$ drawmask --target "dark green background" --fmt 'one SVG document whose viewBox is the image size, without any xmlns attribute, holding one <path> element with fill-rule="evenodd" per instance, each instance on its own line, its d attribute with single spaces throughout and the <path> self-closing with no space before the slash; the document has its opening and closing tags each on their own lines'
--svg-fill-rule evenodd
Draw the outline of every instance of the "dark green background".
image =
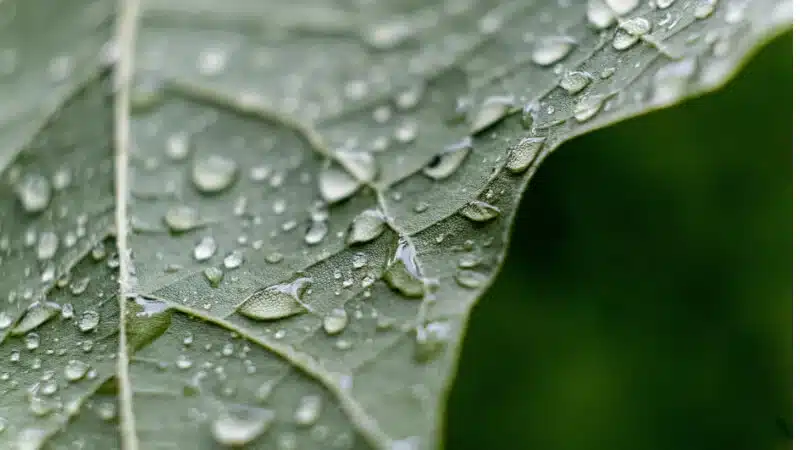
<svg viewBox="0 0 800 450">
<path fill-rule="evenodd" d="M 474 310 L 448 409 L 447 450 L 498 449 L 597 450 L 789 449 L 789 439 L 776 422 L 782 417 L 791 422 L 791 376 L 792 36 L 784 35 L 756 54 L 733 81 L 721 91 L 584 136 L 564 145 L 545 161 L 527 191 L 515 224 L 509 256 L 498 280 Z"/>
</svg>

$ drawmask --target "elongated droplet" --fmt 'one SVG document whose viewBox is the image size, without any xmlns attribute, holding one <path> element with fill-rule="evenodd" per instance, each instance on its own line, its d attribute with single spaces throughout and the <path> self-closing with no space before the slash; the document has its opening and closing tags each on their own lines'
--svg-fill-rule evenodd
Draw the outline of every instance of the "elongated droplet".
<svg viewBox="0 0 800 450">
<path fill-rule="evenodd" d="M 346 310 L 342 308 L 336 308 L 323 318 L 323 327 L 326 333 L 331 335 L 340 333 L 344 330 L 348 322 L 348 316 Z"/>
<path fill-rule="evenodd" d="M 400 45 L 412 36 L 413 30 L 409 22 L 405 20 L 391 20 L 393 21 L 379 22 L 366 29 L 362 34 L 364 41 L 371 47 L 377 50 L 389 50 Z"/>
<path fill-rule="evenodd" d="M 615 20 L 615 15 L 608 5 L 605 0 L 589 0 L 587 6 L 587 18 L 590 24 L 599 29 L 605 29 L 611 26 Z"/>
<path fill-rule="evenodd" d="M 319 174 L 319 188 L 322 198 L 328 203 L 335 203 L 346 199 L 353 195 L 360 187 L 360 182 L 342 168 L 337 165 L 332 165 L 322 169 Z"/>
<path fill-rule="evenodd" d="M 394 256 L 389 262 L 383 277 L 390 286 L 405 296 L 415 298 L 424 296 L 424 282 L 416 260 L 416 252 L 412 245 L 405 239 L 401 238 L 398 242 Z"/>
<path fill-rule="evenodd" d="M 535 64 L 542 66 L 550 66 L 564 59 L 575 46 L 575 41 L 571 38 L 560 36 L 543 38 L 537 42 L 532 53 L 532 59 Z"/>
<path fill-rule="evenodd" d="M 218 193 L 233 184 L 238 172 L 238 165 L 232 158 L 216 154 L 195 158 L 192 168 L 192 179 L 195 186 L 201 193 L 211 194 Z"/>
<path fill-rule="evenodd" d="M 20 203 L 25 211 L 33 214 L 41 212 L 46 209 L 50 202 L 52 194 L 52 188 L 50 183 L 47 178 L 37 173 L 29 173 L 24 175 L 15 189 Z"/>
<path fill-rule="evenodd" d="M 318 419 L 321 413 L 322 407 L 322 397 L 315 395 L 309 395 L 301 398 L 300 402 L 295 412 L 294 417 L 296 423 L 301 426 L 309 426 L 314 424 Z"/>
<path fill-rule="evenodd" d="M 302 277 L 291 282 L 270 286 L 254 293 L 238 308 L 238 312 L 249 318 L 263 320 L 269 320 L 278 319 L 305 312 L 307 311 L 301 300 L 303 294 L 307 288 L 312 282 L 311 278 Z"/>
<path fill-rule="evenodd" d="M 60 312 L 61 308 L 59 304 L 51 302 L 42 301 L 32 303 L 28 308 L 22 318 L 11 331 L 11 335 L 19 335 L 24 334 L 38 327 L 53 317 Z"/>
<path fill-rule="evenodd" d="M 496 218 L 501 212 L 498 208 L 488 203 L 479 200 L 475 200 L 470 202 L 459 211 L 461 215 L 473 221 L 480 222 L 485 222 Z"/>
<path fill-rule="evenodd" d="M 423 173 L 431 179 L 438 180 L 446 178 L 452 175 L 461 165 L 466 158 L 472 147 L 472 137 L 466 137 L 461 141 L 446 148 L 443 152 L 436 155 L 430 163 L 423 169 Z"/>
<path fill-rule="evenodd" d="M 511 149 L 506 164 L 506 168 L 512 173 L 516 174 L 521 173 L 527 170 L 536 158 L 543 146 L 546 138 L 540 137 L 529 137 L 523 139 Z"/>
<path fill-rule="evenodd" d="M 591 75 L 586 72 L 578 71 L 569 71 L 560 81 L 559 86 L 569 93 L 570 95 L 574 95 L 586 88 L 592 79 Z"/>
<path fill-rule="evenodd" d="M 506 116 L 507 112 L 514 106 L 514 98 L 511 96 L 492 96 L 485 99 L 472 121 L 470 125 L 470 133 L 475 134 L 480 132 L 493 125 Z"/>
<path fill-rule="evenodd" d="M 594 117 L 601 109 L 606 99 L 606 97 L 602 95 L 594 95 L 585 97 L 578 101 L 574 108 L 573 117 L 579 122 L 584 122 Z"/>
<path fill-rule="evenodd" d="M 360 151 L 339 151 L 337 154 L 339 162 L 353 175 L 362 182 L 369 182 L 374 180 L 377 175 L 377 168 L 374 157 L 372 153 Z"/>
<path fill-rule="evenodd" d="M 620 28 L 628 33 L 633 36 L 641 37 L 651 31 L 651 26 L 650 21 L 642 17 L 635 18 L 624 20 L 620 22 Z"/>
<path fill-rule="evenodd" d="M 350 225 L 346 240 L 346 244 L 350 245 L 372 241 L 382 234 L 386 226 L 384 216 L 379 210 L 369 209 L 358 214 Z"/>
<path fill-rule="evenodd" d="M 209 236 L 204 236 L 200 241 L 195 247 L 193 251 L 193 255 L 195 259 L 200 262 L 205 261 L 209 259 L 216 253 L 217 247 L 216 242 L 213 237 Z"/>
<path fill-rule="evenodd" d="M 81 317 L 78 322 L 78 327 L 81 331 L 85 333 L 90 332 L 95 330 L 98 325 L 100 321 L 100 314 L 93 310 L 87 310 L 82 313 Z"/>
<path fill-rule="evenodd" d="M 274 420 L 275 414 L 273 410 L 243 406 L 241 407 L 233 408 L 225 414 L 213 421 L 211 428 L 212 435 L 219 444 L 227 446 L 243 446 L 250 443 L 265 432 Z"/>
<path fill-rule="evenodd" d="M 64 368 L 64 375 L 65 379 L 71 382 L 77 381 L 81 379 L 85 376 L 89 369 L 89 365 L 81 360 L 74 359 L 68 361 Z"/>
<path fill-rule="evenodd" d="M 46 260 L 52 258 L 55 254 L 58 248 L 59 242 L 58 237 L 54 232 L 47 231 L 40 234 L 37 249 L 37 258 L 40 260 Z"/>
<path fill-rule="evenodd" d="M 187 205 L 175 205 L 168 209 L 164 216 L 164 222 L 171 231 L 177 233 L 184 232 L 196 228 L 199 224 L 199 214 L 195 208 Z"/>
<path fill-rule="evenodd" d="M 328 230 L 327 220 L 312 220 L 309 225 L 306 231 L 304 238 L 306 244 L 311 245 L 315 245 L 320 243 L 324 238 L 327 234 Z"/>
<path fill-rule="evenodd" d="M 485 274 L 472 270 L 460 270 L 455 274 L 455 279 L 458 284 L 464 288 L 473 289 L 483 286 L 486 282 L 488 278 Z"/>
</svg>

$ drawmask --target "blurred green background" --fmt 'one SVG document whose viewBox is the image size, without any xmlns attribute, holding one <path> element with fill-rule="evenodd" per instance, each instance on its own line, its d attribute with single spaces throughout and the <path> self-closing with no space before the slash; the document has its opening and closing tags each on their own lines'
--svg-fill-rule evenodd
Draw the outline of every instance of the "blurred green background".
<svg viewBox="0 0 800 450">
<path fill-rule="evenodd" d="M 791 424 L 791 379 L 792 41 L 787 33 L 757 53 L 732 82 L 721 91 L 570 141 L 546 160 L 528 188 L 516 222 L 508 258 L 499 279 L 474 310 L 448 408 L 447 449 L 668 450 L 717 449 L 777 450 L 790 448 L 790 439 L 777 423 L 781 416 Z"/>
</svg>

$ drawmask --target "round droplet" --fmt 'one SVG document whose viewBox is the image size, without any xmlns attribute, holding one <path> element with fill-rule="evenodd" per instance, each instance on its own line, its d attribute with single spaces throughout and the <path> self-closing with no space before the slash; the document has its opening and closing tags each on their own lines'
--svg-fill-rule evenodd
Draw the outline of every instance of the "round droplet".
<svg viewBox="0 0 800 450">
<path fill-rule="evenodd" d="M 318 182 L 320 193 L 323 199 L 328 203 L 335 203 L 346 199 L 353 195 L 360 187 L 360 182 L 338 165 L 331 165 L 320 170 Z"/>
<path fill-rule="evenodd" d="M 272 252 L 268 254 L 265 257 L 266 262 L 270 263 L 271 264 L 276 264 L 280 263 L 283 259 L 283 255 L 281 253 L 277 252 Z"/>
<path fill-rule="evenodd" d="M 223 264 L 226 269 L 231 270 L 235 269 L 241 266 L 244 261 L 244 253 L 240 250 L 232 250 L 223 260 Z"/>
<path fill-rule="evenodd" d="M 239 306 L 238 312 L 245 316 L 253 319 L 266 320 L 278 319 L 301 313 L 308 311 L 301 300 L 303 294 L 307 288 L 312 282 L 312 278 L 299 278 L 291 282 L 279 284 L 267 287 L 256 292 L 246 299 L 243 304 Z"/>
<path fill-rule="evenodd" d="M 16 187 L 17 196 L 24 210 L 29 213 L 38 213 L 47 208 L 51 199 L 52 193 L 51 185 L 47 178 L 38 173 L 27 173 L 22 178 Z"/>
<path fill-rule="evenodd" d="M 40 343 L 40 337 L 38 333 L 30 332 L 25 335 L 24 339 L 25 347 L 29 350 L 34 350 L 38 348 Z"/>
<path fill-rule="evenodd" d="M 240 407 L 230 410 L 225 414 L 212 422 L 211 431 L 214 438 L 219 444 L 227 446 L 243 446 L 250 443 L 265 432 L 274 420 L 275 414 L 272 410 L 249 407 Z"/>
<path fill-rule="evenodd" d="M 172 232 L 178 233 L 187 231 L 196 228 L 200 222 L 198 211 L 193 207 L 186 205 L 175 205 L 168 209 L 164 216 L 164 222 Z"/>
<path fill-rule="evenodd" d="M 532 59 L 534 63 L 543 66 L 549 66 L 558 62 L 566 57 L 575 45 L 574 39 L 567 37 L 558 36 L 541 39 L 537 42 L 532 53 Z"/>
<path fill-rule="evenodd" d="M 37 258 L 40 260 L 48 260 L 54 256 L 58 248 L 59 242 L 58 237 L 55 233 L 48 231 L 40 233 L 37 249 Z"/>
<path fill-rule="evenodd" d="M 60 305 L 52 302 L 33 302 L 27 309 L 21 319 L 11 331 L 11 335 L 22 335 L 38 327 L 59 313 L 61 309 Z"/>
<path fill-rule="evenodd" d="M 73 382 L 77 381 L 83 378 L 86 374 L 89 368 L 88 364 L 80 360 L 73 359 L 68 361 L 64 368 L 64 376 L 66 380 Z"/>
<path fill-rule="evenodd" d="M 613 11 L 609 7 L 605 0 L 589 0 L 587 6 L 587 18 L 590 24 L 599 29 L 605 29 L 611 26 L 614 22 L 616 18 Z"/>
<path fill-rule="evenodd" d="M 309 395 L 301 398 L 300 402 L 294 414 L 294 418 L 296 423 L 301 426 L 311 426 L 317 421 L 321 413 L 322 407 L 322 397 L 315 395 Z"/>
<path fill-rule="evenodd" d="M 88 310 L 83 312 L 78 322 L 78 328 L 83 332 L 90 332 L 96 329 L 99 323 L 100 319 L 99 313 L 93 310 Z"/>
<path fill-rule="evenodd" d="M 217 193 L 232 185 L 238 173 L 238 165 L 233 159 L 217 154 L 213 154 L 195 159 L 192 168 L 192 179 L 195 186 L 201 193 L 212 194 Z"/>
<path fill-rule="evenodd" d="M 560 81 L 559 86 L 572 95 L 575 95 L 587 87 L 592 78 L 589 73 L 580 71 L 570 71 L 565 74 Z"/>
<path fill-rule="evenodd" d="M 459 211 L 461 215 L 473 221 L 479 222 L 483 222 L 491 220 L 497 217 L 501 211 L 496 207 L 488 203 L 479 200 L 475 200 L 470 202 Z"/>
<path fill-rule="evenodd" d="M 346 310 L 342 308 L 336 308 L 323 318 L 323 328 L 327 334 L 332 335 L 340 333 L 345 329 L 348 322 L 348 316 Z"/>
<path fill-rule="evenodd" d="M 218 287 L 222 280 L 224 275 L 221 269 L 217 267 L 209 267 L 204 270 L 204 274 L 209 283 L 213 287 Z"/>
<path fill-rule="evenodd" d="M 507 115 L 514 105 L 514 98 L 511 96 L 492 96 L 485 99 L 470 123 L 470 133 L 475 134 L 484 130 L 495 124 Z"/>
<path fill-rule="evenodd" d="M 405 239 L 401 238 L 398 242 L 394 256 L 389 262 L 383 276 L 389 286 L 407 297 L 414 298 L 422 297 L 424 294 L 424 281 L 416 260 L 416 251 L 412 245 Z"/>
<path fill-rule="evenodd" d="M 468 136 L 457 143 L 447 147 L 443 152 L 434 157 L 432 161 L 423 169 L 423 173 L 431 179 L 438 180 L 446 178 L 453 174 L 461 165 L 466 158 L 472 146 L 472 138 Z"/>
<path fill-rule="evenodd" d="M 545 142 L 545 138 L 541 137 L 528 137 L 523 139 L 511 148 L 506 164 L 506 168 L 512 173 L 517 174 L 526 171 L 537 157 Z"/>
<path fill-rule="evenodd" d="M 309 245 L 315 245 L 320 243 L 324 238 L 327 234 L 328 230 L 327 220 L 312 220 L 309 225 L 304 236 L 304 241 Z"/>
<path fill-rule="evenodd" d="M 216 242 L 213 237 L 209 236 L 204 236 L 200 241 L 195 247 L 193 251 L 193 255 L 196 260 L 200 262 L 205 261 L 209 259 L 216 253 L 217 247 Z"/>
<path fill-rule="evenodd" d="M 346 240 L 346 244 L 350 245 L 369 242 L 381 235 L 386 227 L 385 219 L 383 215 L 379 210 L 369 209 L 360 213 L 355 217 L 350 225 Z"/>
<path fill-rule="evenodd" d="M 167 157 L 173 160 L 177 161 L 185 159 L 188 155 L 190 147 L 189 135 L 185 132 L 178 132 L 171 135 L 167 138 L 165 152 Z"/>
</svg>

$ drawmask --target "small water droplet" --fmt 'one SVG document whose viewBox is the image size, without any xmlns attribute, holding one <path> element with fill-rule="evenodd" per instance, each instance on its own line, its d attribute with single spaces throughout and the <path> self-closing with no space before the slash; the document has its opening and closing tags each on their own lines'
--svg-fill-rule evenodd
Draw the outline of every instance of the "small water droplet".
<svg viewBox="0 0 800 450">
<path fill-rule="evenodd" d="M 218 287 L 222 280 L 224 275 L 221 269 L 215 266 L 204 269 L 204 274 L 209 283 L 213 287 Z"/>
<path fill-rule="evenodd" d="M 621 29 L 633 36 L 641 37 L 650 32 L 651 28 L 651 24 L 646 18 L 642 17 L 637 17 L 630 19 L 622 20 L 619 25 Z"/>
<path fill-rule="evenodd" d="M 546 138 L 540 137 L 528 137 L 523 139 L 511 148 L 506 164 L 506 168 L 512 173 L 517 174 L 526 171 L 531 165 L 538 155 L 544 144 Z"/>
<path fill-rule="evenodd" d="M 436 155 L 428 165 L 423 169 L 423 173 L 431 179 L 438 180 L 446 178 L 453 174 L 461 165 L 466 158 L 473 145 L 472 138 L 468 136 L 460 141 L 446 148 L 443 152 Z"/>
<path fill-rule="evenodd" d="M 50 231 L 45 231 L 40 234 L 39 237 L 37 249 L 37 258 L 40 260 L 48 260 L 54 256 L 58 248 L 59 243 L 58 236 L 54 233 Z"/>
<path fill-rule="evenodd" d="M 312 220 L 309 225 L 304 236 L 304 241 L 309 245 L 315 245 L 320 243 L 324 238 L 327 234 L 328 230 L 327 220 Z"/>
<path fill-rule="evenodd" d="M 413 30 L 410 25 L 406 20 L 391 20 L 377 23 L 367 28 L 363 35 L 364 41 L 371 47 L 377 50 L 383 51 L 395 48 L 407 41 L 412 36 Z"/>
<path fill-rule="evenodd" d="M 87 276 L 87 277 L 80 278 L 73 281 L 69 286 L 70 292 L 74 295 L 80 295 L 85 292 L 91 279 Z M 63 310 L 62 313 L 63 316 Z"/>
<path fill-rule="evenodd" d="M 559 86 L 569 93 L 570 95 L 574 95 L 586 88 L 592 79 L 591 75 L 589 73 L 580 71 L 569 71 L 564 75 L 560 81 Z"/>
<path fill-rule="evenodd" d="M 353 259 L 353 267 L 354 269 L 358 269 L 362 268 L 367 265 L 368 260 L 368 256 L 364 253 L 358 252 L 354 254 Z"/>
<path fill-rule="evenodd" d="M 470 123 L 470 133 L 475 134 L 484 130 L 495 124 L 507 115 L 514 105 L 514 100 L 513 96 L 490 96 L 484 100 Z"/>
<path fill-rule="evenodd" d="M 711 16 L 715 9 L 716 8 L 717 0 L 699 0 L 695 8 L 694 13 L 694 17 L 698 19 L 706 19 Z"/>
<path fill-rule="evenodd" d="M 64 375 L 65 379 L 71 382 L 77 381 L 83 378 L 86 374 L 89 368 L 88 364 L 80 360 L 73 359 L 68 361 L 64 368 Z"/>
<path fill-rule="evenodd" d="M 311 278 L 300 277 L 289 283 L 278 284 L 259 290 L 246 299 L 244 303 L 238 307 L 238 312 L 252 319 L 267 320 L 278 319 L 305 312 L 307 311 L 301 300 L 303 294 L 307 288 L 312 282 Z"/>
<path fill-rule="evenodd" d="M 51 302 L 46 302 L 35 302 L 30 305 L 25 312 L 22 318 L 11 331 L 11 335 L 22 335 L 38 327 L 59 313 L 61 308 L 58 304 Z"/>
<path fill-rule="evenodd" d="M 11 315 L 4 311 L 0 311 L 0 330 L 4 330 L 9 327 L 13 323 L 13 319 Z"/>
<path fill-rule="evenodd" d="M 241 266 L 244 261 L 244 253 L 240 250 L 232 250 L 223 260 L 223 264 L 226 269 L 231 270 L 235 269 Z"/>
<path fill-rule="evenodd" d="M 29 350 L 34 350 L 38 348 L 40 343 L 40 337 L 38 333 L 30 332 L 25 335 L 24 339 L 25 347 Z"/>
<path fill-rule="evenodd" d="M 197 210 L 194 207 L 186 205 L 176 205 L 169 208 L 164 215 L 164 222 L 170 230 L 175 233 L 181 233 L 198 227 L 200 223 L 199 214 Z"/>
<path fill-rule="evenodd" d="M 576 103 L 573 112 L 574 119 L 579 122 L 584 122 L 594 117 L 601 109 L 606 100 L 607 97 L 603 95 L 592 95 L 583 98 Z"/>
<path fill-rule="evenodd" d="M 404 238 L 400 238 L 394 256 L 389 262 L 385 271 L 383 277 L 391 287 L 407 297 L 422 297 L 424 293 L 424 282 L 416 260 L 416 249 Z"/>
<path fill-rule="evenodd" d="M 488 278 L 485 274 L 472 270 L 460 270 L 456 273 L 455 278 L 456 282 L 463 287 L 470 289 L 475 289 L 480 287 L 484 285 Z"/>
<path fill-rule="evenodd" d="M 483 222 L 491 220 L 497 217 L 501 211 L 496 207 L 488 203 L 478 200 L 473 200 L 466 205 L 458 212 L 463 216 L 473 221 L 479 222 Z"/>
<path fill-rule="evenodd" d="M 207 194 L 212 194 L 217 193 L 227 188 L 233 184 L 238 172 L 238 165 L 234 160 L 228 157 L 216 154 L 213 154 L 202 157 L 195 158 L 192 167 L 192 180 L 196 188 L 201 192 Z"/>
<path fill-rule="evenodd" d="M 416 122 L 406 120 L 399 125 L 394 131 L 393 136 L 396 141 L 402 144 L 406 144 L 410 143 L 416 139 L 418 135 L 419 130 Z"/>
<path fill-rule="evenodd" d="M 323 327 L 326 333 L 330 335 L 338 334 L 344 330 L 348 322 L 348 316 L 346 310 L 342 308 L 336 308 L 323 318 Z"/>
<path fill-rule="evenodd" d="M 172 160 L 177 161 L 185 159 L 189 155 L 190 145 L 189 134 L 185 132 L 179 132 L 172 134 L 167 138 L 165 152 L 166 156 Z"/>
<path fill-rule="evenodd" d="M 448 342 L 450 335 L 450 323 L 443 321 L 435 321 L 427 323 L 424 327 L 418 327 L 416 331 L 414 359 L 422 364 L 430 361 L 434 358 L 439 355 Z"/>
<path fill-rule="evenodd" d="M 532 61 L 541 66 L 550 66 L 564 59 L 575 46 L 575 40 L 571 38 L 562 36 L 555 36 L 541 39 L 536 44 L 532 53 Z"/>
<path fill-rule="evenodd" d="M 315 395 L 309 395 L 301 398 L 298 406 L 294 414 L 294 418 L 296 423 L 301 426 L 311 426 L 317 421 L 321 413 L 322 407 L 322 397 Z"/>
<path fill-rule="evenodd" d="M 360 182 L 341 167 L 337 165 L 330 165 L 320 170 L 319 176 L 319 188 L 322 198 L 328 203 L 336 203 L 346 199 L 353 195 L 360 188 Z"/>
<path fill-rule="evenodd" d="M 656 0 L 655 2 L 657 7 L 660 9 L 665 9 L 670 7 L 675 1 L 676 0 Z"/>
<path fill-rule="evenodd" d="M 271 264 L 276 264 L 280 263 L 283 259 L 283 255 L 281 253 L 277 252 L 272 252 L 265 255 L 265 261 Z"/>
<path fill-rule="evenodd" d="M 360 213 L 355 217 L 350 225 L 346 240 L 346 244 L 350 245 L 369 242 L 381 235 L 386 227 L 385 219 L 383 215 L 380 211 L 373 209 L 368 209 Z"/>
<path fill-rule="evenodd" d="M 264 433 L 272 423 L 275 417 L 274 411 L 267 409 L 239 406 L 235 408 L 232 408 L 223 415 L 213 421 L 211 427 L 211 432 L 217 443 L 227 446 L 243 446 L 250 443 Z"/>
<path fill-rule="evenodd" d="M 98 312 L 93 310 L 87 310 L 82 313 L 80 318 L 78 322 L 78 327 L 81 331 L 85 333 L 90 332 L 95 330 L 98 325 L 100 320 L 100 316 Z"/>
<path fill-rule="evenodd" d="M 217 247 L 216 242 L 213 237 L 209 236 L 204 236 L 195 247 L 193 251 L 193 255 L 195 259 L 200 262 L 206 261 L 212 257 L 216 253 Z"/>
<path fill-rule="evenodd" d="M 589 0 L 587 6 L 587 18 L 590 24 L 599 29 L 605 29 L 612 25 L 616 19 L 614 13 L 609 7 L 605 0 Z"/>
<path fill-rule="evenodd" d="M 37 428 L 27 428 L 20 431 L 17 435 L 15 450 L 38 450 L 43 447 L 48 435 L 48 430 Z"/>
<path fill-rule="evenodd" d="M 51 185 L 47 178 L 37 173 L 27 173 L 22 178 L 16 187 L 17 196 L 24 210 L 29 213 L 38 213 L 47 208 L 51 199 L 52 193 Z"/>
</svg>

